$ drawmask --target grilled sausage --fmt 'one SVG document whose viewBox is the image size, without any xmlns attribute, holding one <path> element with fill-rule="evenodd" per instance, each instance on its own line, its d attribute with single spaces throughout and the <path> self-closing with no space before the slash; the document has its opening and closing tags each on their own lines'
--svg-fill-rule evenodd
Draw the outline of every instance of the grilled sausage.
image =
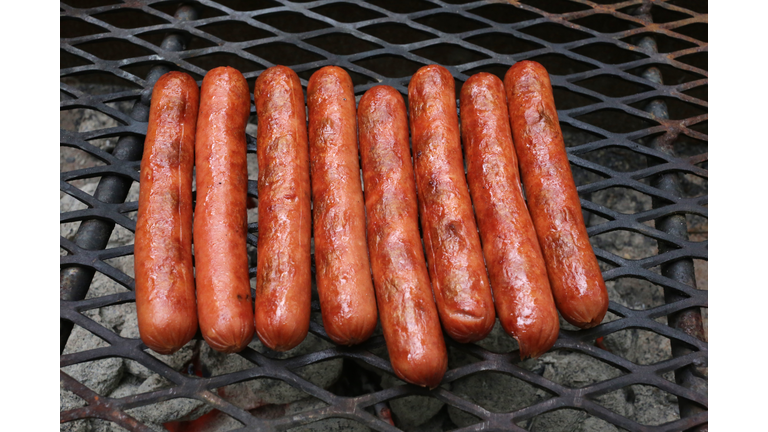
<svg viewBox="0 0 768 432">
<path fill-rule="evenodd" d="M 405 105 L 402 96 L 393 88 L 386 86 L 376 86 L 367 91 L 360 100 L 358 111 L 360 150 L 365 188 L 365 202 L 368 218 L 367 222 L 368 244 L 382 327 L 391 363 L 397 376 L 410 383 L 433 388 L 438 386 L 447 368 L 447 357 L 445 344 L 440 327 L 439 317 L 430 288 L 430 282 L 419 234 L 417 196 L 408 143 L 408 130 Z"/>
<path fill-rule="evenodd" d="M 484 338 L 496 323 L 493 301 L 467 185 L 464 173 L 453 77 L 445 68 L 437 65 L 421 67 L 414 75 L 409 85 L 410 124 L 414 156 L 414 164 L 421 216 L 422 229 L 432 285 L 443 328 L 454 339 L 460 342 L 472 342 Z"/>
<path fill-rule="evenodd" d="M 247 82 L 239 71 L 230 67 L 219 67 L 208 72 L 202 82 L 200 107 L 196 141 L 196 170 L 197 196 L 194 224 L 194 236 L 199 320 L 203 337 L 213 349 L 223 352 L 236 352 L 241 350 L 251 341 L 254 329 L 246 244 L 247 226 L 246 200 L 248 176 L 247 172 L 245 131 L 250 109 L 250 100 Z"/>
<path fill-rule="evenodd" d="M 461 89 L 460 98 L 461 128 L 467 164 L 467 176 L 481 237 L 498 317 L 505 331 L 519 341 L 521 359 L 540 356 L 555 344 L 559 330 L 559 320 L 549 283 L 545 264 L 532 222 L 522 194 L 517 161 L 512 141 L 506 98 L 502 81 L 494 75 L 480 72 L 467 80 Z"/>
<path fill-rule="evenodd" d="M 255 323 L 257 336 L 269 348 L 279 351 L 289 350 L 303 341 L 309 329 L 311 294 L 311 232 L 310 177 L 304 97 L 299 79 L 295 72 L 285 66 L 274 66 L 263 72 L 257 79 L 254 94 L 258 119 L 257 148 L 259 171 L 258 185 L 259 199 L 258 217 L 259 223 L 255 309 Z"/>
<path fill-rule="evenodd" d="M 545 260 L 551 286 L 558 309 L 567 321 L 580 328 L 590 328 L 600 323 L 606 314 L 608 303 L 608 295 L 597 260 L 591 247 L 583 218 L 579 199 L 569 164 L 554 102 L 550 79 L 544 67 L 533 61 L 522 61 L 512 66 L 506 73 L 504 83 L 507 95 L 514 142 L 531 215 Z"/>
<path fill-rule="evenodd" d="M 310 151 L 316 278 L 324 327 L 329 337 L 336 343 L 342 345 L 353 345 L 368 339 L 377 324 L 377 311 L 366 242 L 365 215 L 358 157 L 355 100 L 352 80 L 342 68 L 327 66 L 315 72 L 308 81 L 307 98 L 309 122 L 308 133 Z"/>
<path fill-rule="evenodd" d="M 192 174 L 194 159 L 195 126 L 197 119 L 199 92 L 197 84 L 188 74 L 170 71 L 159 78 L 153 89 L 148 127 L 141 164 L 140 193 L 134 247 L 136 308 L 141 339 L 151 349 L 162 354 L 171 354 L 190 341 L 197 331 L 197 319 L 194 276 L 192 258 Z"/>
</svg>

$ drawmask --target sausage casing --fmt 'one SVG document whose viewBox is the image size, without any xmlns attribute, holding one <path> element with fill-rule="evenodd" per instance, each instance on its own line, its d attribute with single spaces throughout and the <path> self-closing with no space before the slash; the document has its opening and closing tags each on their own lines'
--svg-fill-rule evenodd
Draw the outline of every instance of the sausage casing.
<svg viewBox="0 0 768 432">
<path fill-rule="evenodd" d="M 481 237 L 498 317 L 505 331 L 519 341 L 521 358 L 538 357 L 552 347 L 558 336 L 559 320 L 548 279 L 546 268 L 534 227 L 522 194 L 517 160 L 513 146 L 503 82 L 493 74 L 479 73 L 467 80 L 461 89 L 460 98 L 461 128 L 467 164 L 467 176 Z"/>
<path fill-rule="evenodd" d="M 598 262 L 591 247 L 582 214 L 579 198 L 568 160 L 555 106 L 549 75 L 544 67 L 533 61 L 522 61 L 512 66 L 505 75 L 504 83 L 507 96 L 514 143 L 531 215 L 545 260 L 551 286 L 558 310 L 569 323 L 581 328 L 590 328 L 600 323 L 606 314 L 609 300 Z"/>
<path fill-rule="evenodd" d="M 259 171 L 258 183 L 259 201 L 258 214 L 259 228 L 255 306 L 255 323 L 257 336 L 269 348 L 279 351 L 289 350 L 304 340 L 309 329 L 311 298 L 311 243 L 310 173 L 304 97 L 298 76 L 289 67 L 275 66 L 263 72 L 257 79 L 254 94 L 258 119 L 257 148 Z"/>
<path fill-rule="evenodd" d="M 309 122 L 308 133 L 310 152 L 316 278 L 324 328 L 334 342 L 341 345 L 353 345 L 368 339 L 375 328 L 377 320 L 376 300 L 373 287 L 366 240 L 365 214 L 358 156 L 355 98 L 351 77 L 342 69 L 335 66 L 327 66 L 313 73 L 308 83 L 307 98 Z"/>
<path fill-rule="evenodd" d="M 197 192 L 194 225 L 194 236 L 199 320 L 203 337 L 213 349 L 223 352 L 236 352 L 241 350 L 251 341 L 254 329 L 246 243 L 247 229 L 247 171 L 245 130 L 250 111 L 250 97 L 247 82 L 240 72 L 230 67 L 219 67 L 208 72 L 202 82 L 200 107 L 196 138 L 196 176 Z"/>
<path fill-rule="evenodd" d="M 196 82 L 188 74 L 172 71 L 160 77 L 153 88 L 148 127 L 141 164 L 140 193 L 134 246 L 135 268 L 135 290 L 139 332 L 142 340 L 150 349 L 162 354 L 171 354 L 190 341 L 197 331 L 197 319 L 192 251 L 192 175 L 194 160 L 195 127 L 198 112 L 199 92 Z"/>
<path fill-rule="evenodd" d="M 429 65 L 419 69 L 411 79 L 408 89 L 413 156 L 425 249 L 435 298 L 443 327 L 447 334 L 459 342 L 472 342 L 485 338 L 495 323 L 494 305 L 463 167 L 463 163 L 453 77 L 446 69 L 438 65 Z"/>
<path fill-rule="evenodd" d="M 402 96 L 390 86 L 376 86 L 367 91 L 360 100 L 358 111 L 360 150 L 364 178 L 367 215 L 368 245 L 382 327 L 391 363 L 398 377 L 413 384 L 434 388 L 439 384 L 447 368 L 447 355 L 437 310 L 430 287 L 429 276 L 419 234 L 417 196 L 408 142 L 408 129 L 405 106 Z"/>
</svg>

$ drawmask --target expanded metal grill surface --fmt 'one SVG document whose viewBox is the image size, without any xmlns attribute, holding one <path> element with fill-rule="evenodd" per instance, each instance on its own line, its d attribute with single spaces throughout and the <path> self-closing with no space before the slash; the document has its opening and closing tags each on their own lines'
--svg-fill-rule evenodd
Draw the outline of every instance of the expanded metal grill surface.
<svg viewBox="0 0 768 432">
<path fill-rule="evenodd" d="M 415 394 L 434 398 L 475 417 L 477 422 L 460 430 L 525 430 L 528 420 L 565 408 L 578 410 L 628 431 L 672 431 L 707 428 L 706 366 L 707 351 L 700 310 L 707 307 L 707 291 L 696 288 L 693 260 L 707 260 L 707 242 L 688 239 L 691 217 L 707 218 L 707 1 L 577 0 L 502 2 L 447 0 L 345 2 L 341 1 L 227 0 L 184 3 L 162 1 L 66 0 L 61 3 L 61 110 L 90 109 L 116 119 L 118 126 L 84 132 L 61 129 L 61 146 L 79 149 L 102 163 L 61 173 L 60 190 L 88 207 L 61 213 L 61 224 L 80 222 L 76 235 L 61 239 L 61 346 L 63 350 L 74 324 L 104 340 L 109 346 L 61 355 L 60 367 L 114 357 L 133 360 L 173 383 L 165 389 L 115 398 L 99 395 L 61 370 L 62 388 L 85 400 L 84 406 L 61 412 L 62 423 L 85 418 L 102 418 L 130 430 L 152 430 L 129 414 L 129 410 L 179 398 L 199 400 L 242 423 L 242 430 L 286 430 L 329 418 L 345 418 L 379 431 L 401 430 L 378 415 L 377 405 Z M 172 69 L 184 71 L 201 81 L 207 70 L 227 64 L 241 70 L 251 86 L 262 70 L 279 63 L 293 68 L 305 84 L 314 71 L 326 65 L 340 65 L 352 75 L 357 97 L 376 84 L 388 84 L 406 95 L 410 76 L 421 66 L 437 62 L 449 68 L 459 86 L 475 72 L 486 71 L 502 76 L 514 62 L 526 59 L 539 61 L 550 71 L 559 115 L 594 246 L 606 281 L 640 279 L 664 292 L 664 303 L 633 309 L 612 299 L 605 323 L 585 331 L 563 328 L 553 350 L 580 353 L 619 370 L 617 377 L 575 388 L 550 380 L 520 363 L 518 350 L 501 353 L 445 339 L 452 353 L 462 353 L 472 359 L 447 371 L 443 387 L 430 391 L 406 384 L 386 389 L 373 385 L 361 394 L 337 394 L 300 377 L 297 369 L 336 358 L 392 375 L 381 334 L 354 348 L 332 347 L 289 358 L 248 348 L 238 355 L 252 363 L 251 368 L 215 376 L 200 376 L 174 368 L 152 355 L 139 339 L 123 337 L 86 315 L 87 311 L 134 302 L 134 278 L 109 264 L 113 258 L 132 257 L 133 245 L 104 249 L 116 225 L 134 232 L 137 202 L 124 202 L 138 174 L 152 86 L 161 74 Z M 257 378 L 278 379 L 324 403 L 322 407 L 284 416 L 263 416 L 239 407 L 220 395 L 219 388 Z M 510 412 L 496 412 L 451 391 L 451 383 L 482 371 L 500 372 L 545 391 L 548 397 Z M 635 385 L 656 387 L 679 402 L 679 419 L 663 424 L 641 424 L 595 401 L 600 396 Z M 666 359 L 653 364 L 629 359 L 600 347 L 600 338 L 635 328 L 670 339 Z M 621 255 L 596 239 L 621 230 L 658 246 L 647 256 Z M 613 188 L 631 190 L 651 198 L 651 204 L 628 213 L 592 198 Z M 127 290 L 99 297 L 86 297 L 95 274 L 104 275 Z M 77 82 L 97 82 L 124 85 L 119 92 L 90 92 Z M 90 142 L 118 136 L 119 140 L 111 153 Z M 77 180 L 100 178 L 94 193 L 82 191 Z M 248 246 L 255 248 L 258 232 L 256 222 L 249 224 Z M 311 323 L 310 334 L 329 342 L 321 324 Z M 248 153 L 256 153 L 255 134 L 248 135 Z M 116 102 L 135 103 L 130 111 L 118 109 Z M 249 181 L 249 194 L 256 198 L 256 181 Z M 615 154 L 608 164 L 605 153 Z"/>
</svg>

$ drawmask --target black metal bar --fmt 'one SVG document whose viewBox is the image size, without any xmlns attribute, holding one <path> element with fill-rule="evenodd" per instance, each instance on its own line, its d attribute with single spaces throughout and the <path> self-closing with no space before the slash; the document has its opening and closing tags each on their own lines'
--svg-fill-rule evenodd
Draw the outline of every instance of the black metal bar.
<svg viewBox="0 0 768 432">
<path fill-rule="evenodd" d="M 668 315 L 668 325 L 681 330 L 690 336 L 705 341 L 700 307 L 692 307 Z M 678 384 L 705 395 L 707 394 L 707 371 L 706 360 L 700 360 L 675 371 L 675 379 Z M 661 265 L 661 275 L 695 288 L 696 283 L 693 259 L 682 259 Z M 688 241 L 688 229 L 685 214 L 674 214 L 656 219 L 656 229 Z M 682 197 L 679 172 L 673 172 L 654 176 L 651 182 L 652 186 L 677 197 Z M 673 145 L 678 132 L 674 131 L 651 140 L 649 147 L 674 157 L 676 156 Z M 683 398 L 678 398 L 681 418 L 691 417 L 707 411 L 705 407 Z M 657 118 L 667 120 L 669 116 L 667 105 L 661 100 L 652 100 L 646 108 Z M 695 352 L 687 344 L 671 339 L 672 356 L 679 357 Z M 662 72 L 657 68 L 652 66 L 641 75 L 653 83 L 663 84 Z M 672 289 L 664 288 L 665 302 L 669 304 L 689 298 Z M 642 38 L 639 44 L 641 48 L 655 52 L 659 51 L 655 41 L 650 35 Z M 650 9 L 651 5 L 648 1 L 640 9 L 638 14 L 651 21 Z M 675 249 L 668 243 L 660 241 L 658 246 L 660 254 Z M 706 432 L 709 426 L 705 422 L 688 430 L 698 432 Z M 652 200 L 654 208 L 663 207 L 667 204 L 655 197 Z"/>
<path fill-rule="evenodd" d="M 62 269 L 60 275 L 60 298 L 67 301 L 80 300 L 85 298 L 95 273 L 94 269 L 81 266 L 70 266 Z M 89 250 L 105 249 L 115 225 L 114 222 L 101 219 L 90 219 L 82 222 L 74 238 L 74 243 L 81 248 Z M 104 176 L 99 182 L 94 194 L 95 199 L 106 203 L 119 204 L 125 201 L 132 183 L 131 179 L 118 176 Z M 148 87 L 143 93 L 141 99 L 134 104 L 130 116 L 138 122 L 147 122 L 149 117 L 149 106 L 152 88 L 157 79 L 170 70 L 166 65 L 156 65 L 149 71 L 147 78 Z M 115 158 L 126 161 L 136 161 L 141 159 L 143 148 L 143 140 L 138 137 L 130 135 L 120 137 L 113 151 Z M 187 36 L 180 33 L 171 33 L 162 41 L 162 48 L 172 51 L 182 51 L 187 43 Z M 70 320 L 60 319 L 60 353 L 64 348 L 74 325 Z M 179 8 L 174 17 L 181 20 L 194 20 L 198 13 L 194 7 L 186 5 Z"/>
</svg>

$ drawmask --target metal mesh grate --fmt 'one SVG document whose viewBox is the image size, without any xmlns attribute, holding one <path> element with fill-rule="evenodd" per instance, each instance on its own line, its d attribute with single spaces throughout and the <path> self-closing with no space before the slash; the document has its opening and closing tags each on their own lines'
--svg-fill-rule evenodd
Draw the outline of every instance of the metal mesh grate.
<svg viewBox="0 0 768 432">
<path fill-rule="evenodd" d="M 61 113 L 78 111 L 81 123 L 87 115 L 107 116 L 109 121 L 94 129 L 61 126 L 61 201 L 72 202 L 61 212 L 61 388 L 80 403 L 60 413 L 62 422 L 95 417 L 131 430 L 152 430 L 137 419 L 148 406 L 195 400 L 204 412 L 213 408 L 243 429 L 274 430 L 309 427 L 334 417 L 379 431 L 400 430 L 380 414 L 382 405 L 416 395 L 458 414 L 437 427 L 470 430 L 546 430 L 547 418 L 574 410 L 588 430 L 668 431 L 707 428 L 707 349 L 700 311 L 707 308 L 707 292 L 696 287 L 695 270 L 707 257 L 707 3 L 690 0 L 648 1 L 576 0 L 501 2 L 443 0 L 343 2 L 339 1 L 227 0 L 186 3 L 162 1 L 66 0 L 61 3 Z M 430 391 L 402 384 L 383 389 L 376 380 L 379 375 L 393 376 L 381 334 L 354 348 L 333 347 L 317 319 L 310 326 L 311 349 L 285 355 L 252 346 L 236 356 L 245 366 L 218 375 L 200 368 L 201 337 L 190 343 L 188 361 L 179 365 L 152 353 L 120 325 L 110 325 L 109 317 L 133 305 L 132 257 L 139 161 L 147 125 L 149 96 L 155 80 L 170 68 L 185 71 L 200 81 L 208 69 L 228 64 L 241 70 L 251 86 L 261 71 L 277 63 L 292 67 L 305 85 L 313 72 L 326 65 L 339 65 L 351 74 L 358 97 L 375 84 L 390 84 L 406 96 L 409 78 L 420 66 L 439 62 L 455 76 L 457 88 L 471 75 L 484 70 L 502 77 L 512 63 L 525 59 L 540 61 L 551 73 L 559 116 L 595 252 L 612 296 L 607 319 L 597 328 L 579 332 L 565 323 L 551 355 L 586 357 L 595 367 L 612 369 L 610 377 L 575 384 L 547 371 L 547 358 L 520 363 L 515 342 L 501 333 L 502 343 L 459 344 L 447 339 L 451 358 L 442 388 Z M 72 365 L 94 366 L 109 359 L 128 369 L 142 368 L 168 382 L 162 389 L 119 395 L 76 380 L 67 373 Z M 244 405 L 227 396 L 227 390 L 252 380 L 280 381 L 317 403 L 307 408 L 276 412 Z M 470 376 L 501 377 L 530 389 L 531 398 L 501 405 L 460 389 Z M 325 365 L 342 358 L 347 387 L 311 381 L 306 368 Z M 663 393 L 677 408 L 671 417 L 657 416 L 639 400 L 650 392 Z M 79 334 L 90 334 L 104 341 L 99 348 L 78 351 L 70 338 L 74 324 Z M 620 391 L 628 404 L 617 408 L 605 397 Z M 248 129 L 248 157 L 256 156 L 254 126 Z M 248 243 L 255 250 L 258 225 L 250 218 Z M 637 340 L 647 338 L 655 349 L 640 353 Z M 646 301 L 627 301 L 629 292 L 644 293 Z M 256 199 L 255 175 L 250 173 L 249 193 Z M 98 282 L 111 288 L 88 291 Z M 315 298 L 312 312 L 316 318 L 319 308 Z"/>
</svg>

